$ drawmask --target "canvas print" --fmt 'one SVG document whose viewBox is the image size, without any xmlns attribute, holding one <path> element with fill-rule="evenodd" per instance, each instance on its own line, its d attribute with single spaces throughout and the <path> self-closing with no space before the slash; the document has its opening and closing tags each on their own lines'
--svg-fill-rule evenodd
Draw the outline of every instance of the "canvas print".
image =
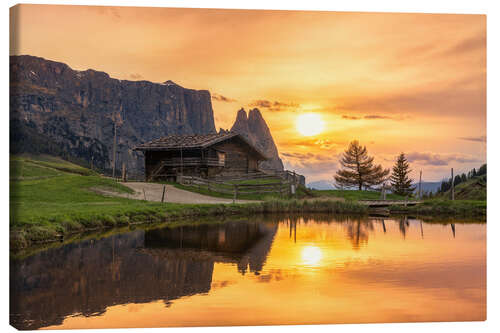
<svg viewBox="0 0 500 333">
<path fill-rule="evenodd" d="M 19 330 L 250 325 L 486 321 L 486 15 L 123 7 L 20 4 L 10 10 L 10 324 Z"/>
</svg>

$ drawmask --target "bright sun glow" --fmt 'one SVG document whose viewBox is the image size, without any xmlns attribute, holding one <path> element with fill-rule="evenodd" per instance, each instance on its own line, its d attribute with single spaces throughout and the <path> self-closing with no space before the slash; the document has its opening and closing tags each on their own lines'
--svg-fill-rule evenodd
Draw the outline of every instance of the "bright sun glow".
<svg viewBox="0 0 500 333">
<path fill-rule="evenodd" d="M 320 134 L 323 130 L 325 124 L 320 115 L 316 113 L 306 113 L 298 116 L 296 120 L 296 127 L 299 133 L 304 136 L 312 136 Z"/>
<path fill-rule="evenodd" d="M 315 246 L 307 246 L 302 249 L 302 250 L 301 254 L 303 263 L 309 266 L 313 266 L 318 265 L 322 258 L 322 253 L 321 249 Z"/>
</svg>

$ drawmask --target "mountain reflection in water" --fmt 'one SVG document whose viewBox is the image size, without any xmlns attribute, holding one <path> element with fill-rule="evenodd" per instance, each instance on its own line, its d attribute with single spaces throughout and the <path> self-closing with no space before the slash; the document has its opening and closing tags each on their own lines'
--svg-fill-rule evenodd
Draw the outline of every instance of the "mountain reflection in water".
<svg viewBox="0 0 500 333">
<path fill-rule="evenodd" d="M 432 224 L 404 217 L 395 219 L 367 218 L 327 218 L 267 217 L 260 219 L 147 230 L 137 230 L 96 240 L 92 239 L 43 251 L 23 259 L 11 259 L 10 288 L 11 324 L 19 329 L 62 328 L 133 327 L 253 324 L 268 324 L 456 320 L 485 320 L 486 277 L 485 224 Z M 394 298 L 387 304 L 380 299 L 380 295 Z"/>
</svg>

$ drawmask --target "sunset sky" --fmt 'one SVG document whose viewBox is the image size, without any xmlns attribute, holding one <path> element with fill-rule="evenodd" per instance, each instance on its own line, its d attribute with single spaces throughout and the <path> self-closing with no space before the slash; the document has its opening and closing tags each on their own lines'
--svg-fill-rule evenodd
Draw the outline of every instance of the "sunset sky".
<svg viewBox="0 0 500 333">
<path fill-rule="evenodd" d="M 351 140 L 358 139 L 379 162 L 388 168 L 393 164 L 397 154 L 405 152 L 410 160 L 416 179 L 418 171 L 422 169 L 424 181 L 437 181 L 448 175 L 451 167 L 461 173 L 486 162 L 486 15 L 408 14 L 227 10 L 27 5 L 21 5 L 14 17 L 11 32 L 18 36 L 11 44 L 11 54 L 28 54 L 66 63 L 76 70 L 94 69 L 104 71 L 114 78 L 160 82 L 171 80 L 187 88 L 211 91 L 217 128 L 229 128 L 234 121 L 237 109 L 258 107 L 269 125 L 286 168 L 306 175 L 307 181 L 330 180 L 338 167 L 339 156 Z"/>
</svg>

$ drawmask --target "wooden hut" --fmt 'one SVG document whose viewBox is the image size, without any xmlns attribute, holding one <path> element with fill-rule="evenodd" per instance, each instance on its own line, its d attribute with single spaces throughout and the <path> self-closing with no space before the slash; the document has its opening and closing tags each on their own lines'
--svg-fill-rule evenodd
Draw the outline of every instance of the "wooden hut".
<svg viewBox="0 0 500 333">
<path fill-rule="evenodd" d="M 165 179 L 166 180 L 176 180 L 179 175 L 205 178 L 212 178 L 218 174 L 229 174 L 234 175 L 250 173 L 258 171 L 259 162 L 267 159 L 265 155 L 240 135 L 232 132 L 214 134 L 198 135 L 171 135 L 142 144 L 134 149 L 144 153 L 145 161 L 145 179 L 149 181 Z"/>
</svg>

